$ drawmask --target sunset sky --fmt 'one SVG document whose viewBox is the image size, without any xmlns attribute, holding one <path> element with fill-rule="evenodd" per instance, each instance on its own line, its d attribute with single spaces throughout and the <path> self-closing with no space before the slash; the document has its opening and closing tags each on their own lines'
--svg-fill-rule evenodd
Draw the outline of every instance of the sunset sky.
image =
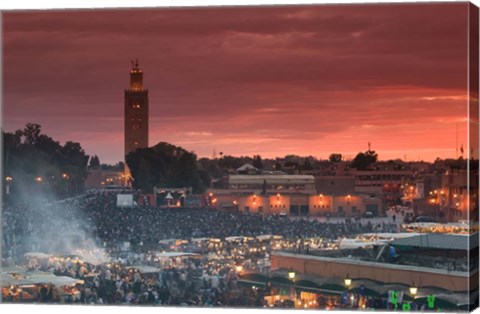
<svg viewBox="0 0 480 314">
<path fill-rule="evenodd" d="M 369 141 L 381 160 L 399 158 L 412 160 L 456 157 L 457 128 L 459 145 L 467 146 L 467 2 L 463 3 L 354 5 L 324 5 L 279 7 L 207 8 L 12 12 L 3 14 L 3 130 L 11 132 L 30 122 L 41 124 L 44 133 L 63 143 L 67 140 L 79 141 L 89 155 L 99 155 L 101 163 L 115 163 L 123 159 L 123 126 L 124 90 L 129 84 L 130 60 L 137 58 L 144 73 L 144 84 L 150 94 L 150 146 L 163 140 L 192 151 L 201 157 L 211 157 L 214 149 L 227 155 L 260 155 L 264 158 L 294 154 L 326 159 L 334 151 L 352 159 L 358 152 L 367 150 Z"/>
</svg>

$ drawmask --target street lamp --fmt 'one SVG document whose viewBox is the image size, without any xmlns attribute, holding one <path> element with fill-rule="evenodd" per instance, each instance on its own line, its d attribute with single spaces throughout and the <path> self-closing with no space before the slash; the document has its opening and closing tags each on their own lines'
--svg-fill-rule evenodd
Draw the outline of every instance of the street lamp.
<svg viewBox="0 0 480 314">
<path fill-rule="evenodd" d="M 13 180 L 13 177 L 9 176 L 7 176 L 5 177 L 6 185 L 6 194 L 9 195 L 10 193 L 10 185 Z"/>
<path fill-rule="evenodd" d="M 292 267 L 290 267 L 290 270 L 288 272 L 288 277 L 289 279 L 292 283 L 293 289 L 293 293 L 289 294 L 292 296 L 293 294 L 293 301 L 295 302 L 297 298 L 295 283 L 295 278 L 296 274 Z"/>
<path fill-rule="evenodd" d="M 410 293 L 413 298 L 415 298 L 415 297 L 418 292 L 418 286 L 417 288 L 413 282 L 411 286 L 409 289 Z"/>
<path fill-rule="evenodd" d="M 346 276 L 344 279 L 344 283 L 347 289 L 351 286 L 352 280 L 349 276 L 348 272 Z"/>
<path fill-rule="evenodd" d="M 44 182 L 43 181 L 42 177 L 38 176 L 35 178 L 35 181 L 38 183 Z"/>
<path fill-rule="evenodd" d="M 236 266 L 236 270 L 239 275 L 243 270 L 243 266 L 239 264 L 239 265 Z"/>
<path fill-rule="evenodd" d="M 294 270 L 292 269 L 294 268 L 290 268 L 290 269 L 288 273 L 288 277 L 291 281 L 295 282 L 294 281 L 296 274 Z"/>
</svg>

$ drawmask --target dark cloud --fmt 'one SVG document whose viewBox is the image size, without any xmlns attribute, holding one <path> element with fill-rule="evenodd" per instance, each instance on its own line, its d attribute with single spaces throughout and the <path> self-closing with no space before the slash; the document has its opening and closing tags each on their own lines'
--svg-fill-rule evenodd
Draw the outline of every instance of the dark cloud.
<svg viewBox="0 0 480 314">
<path fill-rule="evenodd" d="M 464 119 L 467 82 L 467 3 L 439 3 L 431 4 L 333 5 L 260 7 L 106 10 L 9 12 L 3 14 L 4 76 L 4 127 L 8 130 L 19 128 L 28 121 L 41 123 L 47 133 L 57 135 L 62 140 L 71 139 L 82 142 L 90 154 L 98 154 L 111 162 L 122 159 L 123 144 L 122 137 L 123 89 L 128 87 L 129 61 L 137 56 L 145 73 L 145 85 L 150 91 L 152 144 L 161 140 L 169 140 L 201 154 L 209 154 L 214 146 L 238 155 L 254 152 L 273 155 L 295 152 L 326 157 L 342 140 L 352 150 L 365 146 L 354 144 L 373 138 L 392 154 L 422 144 L 430 159 L 434 149 L 446 149 L 452 145 L 452 139 L 445 140 L 445 133 L 454 131 L 456 122 Z M 432 131 L 428 126 L 434 123 L 441 125 L 446 132 L 435 130 L 438 140 L 425 140 Z M 383 134 L 387 125 L 399 134 Z M 414 126 L 417 130 L 414 137 L 410 132 Z"/>
</svg>

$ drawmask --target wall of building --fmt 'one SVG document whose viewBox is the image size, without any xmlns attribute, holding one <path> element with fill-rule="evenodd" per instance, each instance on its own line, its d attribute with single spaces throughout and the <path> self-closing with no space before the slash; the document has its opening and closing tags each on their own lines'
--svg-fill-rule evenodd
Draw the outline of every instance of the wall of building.
<svg viewBox="0 0 480 314">
<path fill-rule="evenodd" d="M 266 215 L 284 213 L 295 216 L 308 216 L 312 217 L 319 216 L 339 216 L 352 217 L 363 216 L 368 209 L 376 215 L 382 215 L 382 203 L 380 199 L 367 196 L 349 195 L 336 196 L 320 194 L 313 195 L 293 194 L 282 194 L 282 193 L 262 195 L 254 193 L 244 194 L 237 194 L 230 190 L 220 190 L 208 190 L 213 201 L 212 206 L 220 210 L 225 209 L 237 210 L 241 212 L 262 213 Z"/>
<path fill-rule="evenodd" d="M 269 209 L 269 200 L 267 196 L 253 195 L 250 195 L 246 196 L 242 196 L 238 198 L 239 211 L 243 212 L 258 213 L 262 213 L 267 214 Z"/>
<path fill-rule="evenodd" d="M 291 205 L 291 197 L 289 196 L 278 193 L 277 195 L 273 195 L 269 196 L 269 205 L 268 214 L 273 214 L 288 213 Z"/>
<path fill-rule="evenodd" d="M 385 283 L 402 283 L 406 285 L 410 285 L 414 282 L 421 290 L 421 286 L 433 286 L 453 291 L 468 291 L 472 289 L 478 288 L 478 280 L 473 286 L 469 286 L 470 281 L 470 274 L 467 273 L 442 270 L 431 270 L 424 268 L 392 264 L 384 264 L 369 262 L 349 261 L 345 259 L 340 259 L 302 255 L 279 252 L 273 252 L 271 256 L 271 269 L 292 269 L 301 274 L 335 278 L 344 278 L 347 274 L 354 280 L 357 278 L 366 278 Z"/>
<path fill-rule="evenodd" d="M 353 195 L 345 195 L 341 196 L 334 196 L 332 199 L 332 212 L 339 216 L 344 216 L 348 217 L 360 215 L 364 214 L 365 210 L 362 197 Z"/>
<path fill-rule="evenodd" d="M 355 191 L 355 176 L 320 176 L 315 178 L 315 186 L 317 193 L 321 193 L 327 195 L 344 195 L 353 194 Z"/>
<path fill-rule="evenodd" d="M 333 202 L 333 197 L 330 195 L 318 194 L 320 195 L 313 195 L 309 196 L 309 200 L 310 214 L 313 216 L 323 216 L 328 215 L 326 214 L 332 215 L 333 207 L 332 208 Z"/>
</svg>

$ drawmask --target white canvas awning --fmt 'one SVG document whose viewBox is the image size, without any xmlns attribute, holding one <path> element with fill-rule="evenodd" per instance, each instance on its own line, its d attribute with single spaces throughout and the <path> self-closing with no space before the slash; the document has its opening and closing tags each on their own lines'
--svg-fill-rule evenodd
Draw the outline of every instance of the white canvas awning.
<svg viewBox="0 0 480 314">
<path fill-rule="evenodd" d="M 156 256 L 160 258 L 173 258 L 177 257 L 194 256 L 199 256 L 199 254 L 188 252 L 164 252 L 160 253 L 156 253 Z"/>
<path fill-rule="evenodd" d="M 260 235 L 256 237 L 258 240 L 262 241 L 272 239 L 281 239 L 284 237 L 277 235 Z"/>
<path fill-rule="evenodd" d="M 0 284 L 2 287 L 14 285 L 17 286 L 31 285 L 34 284 L 31 280 L 27 279 L 19 279 L 15 278 L 15 276 L 8 274 L 1 274 L 0 277 Z"/>
<path fill-rule="evenodd" d="M 245 238 L 242 236 L 233 236 L 229 237 L 226 237 L 225 240 L 229 242 L 237 241 L 241 241 Z"/>
<path fill-rule="evenodd" d="M 208 241 L 211 239 L 209 238 L 192 238 L 191 241 L 194 242 L 201 242 Z"/>
<path fill-rule="evenodd" d="M 56 286 L 71 286 L 77 284 L 83 284 L 84 281 L 69 277 L 65 276 L 56 276 L 52 274 L 53 275 L 36 275 L 28 277 L 27 279 L 35 284 L 52 284 Z"/>
<path fill-rule="evenodd" d="M 176 243 L 177 239 L 166 239 L 165 240 L 161 240 L 160 239 L 159 244 L 169 244 Z"/>
<path fill-rule="evenodd" d="M 29 258 L 43 259 L 47 259 L 52 257 L 52 255 L 40 252 L 29 252 L 24 254 L 24 257 Z"/>
<path fill-rule="evenodd" d="M 144 274 L 151 273 L 157 273 L 161 271 L 161 269 L 156 267 L 149 266 L 143 265 L 135 265 L 131 266 L 128 266 L 128 269 L 135 269 Z"/>
</svg>

